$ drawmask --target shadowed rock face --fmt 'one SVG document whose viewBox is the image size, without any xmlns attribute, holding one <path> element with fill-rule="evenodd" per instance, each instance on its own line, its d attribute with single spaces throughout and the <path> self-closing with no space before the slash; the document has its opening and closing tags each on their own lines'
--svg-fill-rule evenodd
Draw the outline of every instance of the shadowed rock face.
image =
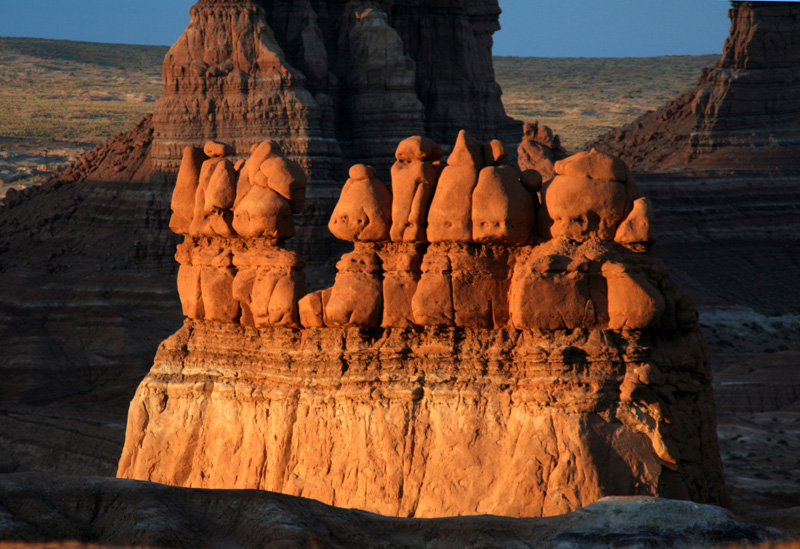
<svg viewBox="0 0 800 549">
<path fill-rule="evenodd" d="M 555 162 L 555 176 L 536 194 L 502 161 L 508 152 L 501 142 L 482 143 L 461 130 L 443 168 L 438 144 L 415 135 L 400 142 L 392 171 L 394 196 L 369 165 L 353 165 L 328 225 L 335 237 L 354 242 L 354 251 L 342 255 L 333 286 L 304 295 L 301 260 L 280 247 L 283 240 L 267 230 L 210 231 L 207 219 L 237 218 L 256 186 L 229 213 L 220 201 L 210 212 L 197 207 L 176 257 L 180 263 L 178 286 L 187 319 L 182 329 L 161 344 L 154 365 L 131 404 L 118 476 L 190 487 L 265 489 L 395 516 L 424 517 L 487 513 L 514 516 L 549 516 L 578 509 L 608 495 L 653 495 L 727 504 L 716 437 L 707 350 L 699 332 L 696 312 L 648 249 L 654 239 L 648 205 L 623 161 L 593 150 Z M 172 204 L 177 216 L 187 203 L 207 204 L 214 180 L 202 176 L 225 159 L 209 158 L 197 169 L 198 155 L 187 149 L 180 174 L 195 174 L 195 197 L 176 187 Z M 268 157 L 259 167 L 267 185 L 284 181 Z M 261 227 L 273 227 L 282 213 L 261 201 Z M 261 160 L 257 147 L 245 166 Z"/>
<path fill-rule="evenodd" d="M 504 113 L 491 62 L 491 34 L 499 28 L 497 2 L 386 0 L 370 3 L 346 2 L 342 0 L 280 2 L 269 0 L 201 0 L 191 10 L 191 23 L 164 59 L 164 94 L 156 106 L 152 169 L 159 176 L 174 178 L 184 146 L 196 146 L 209 137 L 230 142 L 239 155 L 266 138 L 275 140 L 289 157 L 299 162 L 310 176 L 309 207 L 297 219 L 298 237 L 291 245 L 314 266 L 326 260 L 332 242 L 324 228 L 340 188 L 339 180 L 346 166 L 355 161 L 386 167 L 392 157 L 396 142 L 411 134 L 423 135 L 449 143 L 461 127 L 482 138 L 501 134 L 514 124 Z"/>
<path fill-rule="evenodd" d="M 0 342 L 3 348 L 0 414 L 0 443 L 9 451 L 0 460 L 0 471 L 45 470 L 113 473 L 122 446 L 125 410 L 138 381 L 147 371 L 158 343 L 179 327 L 181 319 L 175 287 L 175 235 L 169 231 L 169 204 L 185 145 L 200 147 L 209 138 L 220 138 L 234 146 L 237 155 L 247 155 L 250 146 L 271 137 L 311 175 L 304 210 L 295 219 L 293 244 L 312 265 L 306 270 L 310 285 L 318 287 L 330 281 L 339 251 L 325 229 L 349 163 L 364 161 L 387 167 L 399 138 L 429 132 L 438 137 L 465 127 L 479 135 L 498 135 L 510 120 L 505 116 L 491 67 L 491 34 L 497 29 L 497 3 L 453 1 L 408 3 L 383 1 L 363 7 L 342 1 L 273 2 L 265 1 L 202 1 L 192 10 L 192 23 L 170 52 L 164 67 L 165 91 L 154 116 L 86 155 L 59 179 L 24 193 L 0 206 Z M 69 441 L 78 432 L 103 443 L 75 445 Z M 256 269 L 264 266 L 255 252 L 243 259 Z M 38 425 L 33 443 L 30 425 Z M 275 198 L 263 186 L 257 191 Z M 246 203 L 239 216 L 249 215 Z"/>
<path fill-rule="evenodd" d="M 44 543 L 53 540 L 77 540 L 111 546 L 194 547 L 310 547 L 331 548 L 354 547 L 523 547 L 528 548 L 591 547 L 601 549 L 633 545 L 646 548 L 674 547 L 679 548 L 750 544 L 783 538 L 779 532 L 743 522 L 719 507 L 654 498 L 607 498 L 577 512 L 550 518 L 515 519 L 495 516 L 458 517 L 424 520 L 391 518 L 351 509 L 338 509 L 315 501 L 262 491 L 194 490 L 121 479 L 55 477 L 36 475 L 0 475 L 0 505 L 9 510 L 0 524 L 0 540 Z M 83 547 L 74 542 L 63 547 Z M 786 545 L 786 549 L 796 548 L 798 544 Z M 47 548 L 63 546 L 47 543 Z M 785 545 L 769 545 L 776 549 Z"/>
<path fill-rule="evenodd" d="M 611 131 L 590 146 L 618 155 L 637 171 L 654 171 L 688 166 L 695 168 L 800 168 L 800 23 L 800 5 L 794 2 L 734 2 L 729 12 L 732 25 L 722 56 L 714 67 L 703 71 L 696 87 L 659 110 L 648 114 L 621 129 Z"/>
</svg>

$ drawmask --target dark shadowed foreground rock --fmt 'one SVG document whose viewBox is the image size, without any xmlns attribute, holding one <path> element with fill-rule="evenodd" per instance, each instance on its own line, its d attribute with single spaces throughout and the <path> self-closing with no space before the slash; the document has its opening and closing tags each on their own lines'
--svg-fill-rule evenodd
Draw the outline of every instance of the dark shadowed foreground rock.
<svg viewBox="0 0 800 549">
<path fill-rule="evenodd" d="M 188 489 L 137 481 L 102 478 L 58 477 L 30 474 L 0 475 L 0 539 L 26 541 L 72 540 L 113 545 L 140 545 L 170 547 L 320 547 L 533 547 L 542 548 L 671 547 L 680 548 L 717 546 L 742 542 L 749 544 L 784 538 L 780 532 L 743 522 L 721 508 L 688 502 L 644 497 L 608 497 L 580 510 L 556 517 L 515 519 L 490 515 L 433 519 L 402 519 L 328 506 L 316 501 L 263 491 Z"/>
</svg>

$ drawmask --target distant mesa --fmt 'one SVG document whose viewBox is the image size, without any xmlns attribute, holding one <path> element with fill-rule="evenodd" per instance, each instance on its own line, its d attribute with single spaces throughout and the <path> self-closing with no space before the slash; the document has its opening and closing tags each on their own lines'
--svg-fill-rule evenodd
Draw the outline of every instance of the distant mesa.
<svg viewBox="0 0 800 549">
<path fill-rule="evenodd" d="M 549 180 L 533 170 L 518 173 L 503 162 L 509 152 L 501 141 L 482 142 L 461 130 L 448 156 L 434 140 L 416 135 L 398 142 L 389 186 L 369 164 L 353 165 L 329 221 L 331 233 L 354 244 L 354 251 L 341 255 L 332 287 L 306 293 L 303 259 L 284 247 L 307 186 L 314 185 L 274 141 L 258 144 L 238 167 L 227 160 L 222 143 L 185 149 L 173 200 L 173 227 L 185 236 L 175 257 L 180 263 L 178 287 L 186 320 L 183 327 L 161 344 L 153 366 L 132 401 L 118 476 L 189 487 L 266 489 L 394 516 L 421 517 L 472 514 L 540 516 L 570 512 L 608 495 L 655 495 L 720 504 L 727 502 L 717 441 L 707 352 L 693 308 L 649 249 L 654 240 L 651 208 L 622 160 L 594 150 L 555 160 Z"/>
<path fill-rule="evenodd" d="M 795 169 L 800 167 L 800 26 L 796 23 L 800 17 L 800 5 L 795 2 L 734 1 L 729 13 L 732 25 L 720 59 L 713 68 L 703 70 L 694 89 L 676 98 L 660 110 L 646 114 L 634 122 L 601 137 L 589 146 L 620 156 L 637 171 L 661 171 L 682 168 L 768 168 Z"/>
</svg>

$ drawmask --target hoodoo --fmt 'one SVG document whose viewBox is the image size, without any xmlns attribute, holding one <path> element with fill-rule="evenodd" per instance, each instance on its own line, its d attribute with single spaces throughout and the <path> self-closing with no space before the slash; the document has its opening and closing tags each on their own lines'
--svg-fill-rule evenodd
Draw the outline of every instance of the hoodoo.
<svg viewBox="0 0 800 549">
<path fill-rule="evenodd" d="M 311 178 L 308 207 L 297 215 L 298 237 L 289 244 L 314 266 L 314 281 L 318 276 L 316 265 L 327 260 L 331 245 L 336 245 L 325 228 L 340 188 L 338 177 L 348 162 L 365 162 L 382 168 L 390 163 L 397 142 L 410 134 L 425 134 L 448 143 L 462 126 L 480 138 L 515 134 L 519 124 L 505 115 L 492 67 L 491 36 L 499 27 L 497 2 L 389 0 L 371 3 L 344 2 L 340 0 L 281 2 L 270 0 L 201 0 L 191 9 L 191 23 L 164 59 L 164 91 L 154 113 L 153 168 L 156 179 L 172 179 L 178 171 L 183 148 L 209 138 L 229 142 L 240 156 L 267 137 L 277 143 L 288 157 L 298 162 Z"/>
<path fill-rule="evenodd" d="M 541 186 L 542 177 L 501 164 L 508 151 L 498 139 L 485 144 L 462 130 L 445 161 L 436 141 L 417 136 L 400 141 L 391 171 L 391 191 L 371 165 L 354 164 L 328 224 L 333 235 L 354 243 L 354 251 L 341 256 L 332 288 L 305 293 L 302 259 L 283 248 L 308 186 L 302 170 L 283 156 L 277 143 L 261 143 L 238 169 L 226 160 L 221 143 L 185 150 L 172 205 L 176 230 L 186 236 L 176 256 L 181 265 L 178 285 L 186 321 L 181 329 L 161 344 L 153 366 L 132 401 L 118 476 L 191 487 L 265 489 L 395 516 L 424 517 L 486 513 L 513 516 L 555 515 L 580 508 L 608 495 L 656 495 L 714 503 L 726 503 L 715 425 L 708 356 L 694 309 L 649 249 L 654 239 L 650 206 L 622 160 L 593 150 L 553 162 L 554 177 Z"/>
</svg>

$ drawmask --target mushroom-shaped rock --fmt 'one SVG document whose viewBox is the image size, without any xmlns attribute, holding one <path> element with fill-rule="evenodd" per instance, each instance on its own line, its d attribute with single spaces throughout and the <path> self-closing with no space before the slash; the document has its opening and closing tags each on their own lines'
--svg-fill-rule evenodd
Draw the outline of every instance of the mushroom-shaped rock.
<svg viewBox="0 0 800 549">
<path fill-rule="evenodd" d="M 267 159 L 261 164 L 259 173 L 266 177 L 267 186 L 287 200 L 293 213 L 298 213 L 302 210 L 305 200 L 306 193 L 307 177 L 304 170 L 297 162 L 283 157 L 274 156 Z"/>
<path fill-rule="evenodd" d="M 424 242 L 428 240 L 426 236 L 428 211 L 441 170 L 441 166 L 438 162 L 442 153 L 441 148 L 431 140 L 417 135 L 401 141 L 396 152 L 397 162 L 391 167 L 392 187 L 392 222 L 390 234 L 392 241 Z"/>
<path fill-rule="evenodd" d="M 472 198 L 472 235 L 474 242 L 518 246 L 525 244 L 528 240 L 535 222 L 535 213 L 533 200 L 518 179 L 514 170 L 508 166 L 490 166 L 481 170 Z"/>
<path fill-rule="evenodd" d="M 588 151 L 583 151 L 555 163 L 555 172 L 560 175 L 583 177 L 600 180 L 616 181 L 624 183 L 628 178 L 628 169 L 624 162 L 616 157 L 592 149 Z"/>
<path fill-rule="evenodd" d="M 655 241 L 655 237 L 653 215 L 651 203 L 647 198 L 642 197 L 633 201 L 632 209 L 625 219 L 621 222 L 616 232 L 614 240 L 619 243 L 628 246 L 639 244 L 651 244 Z"/>
<path fill-rule="evenodd" d="M 218 141 L 210 140 L 205 143 L 204 148 L 204 153 L 211 158 L 220 158 L 231 155 L 235 152 L 231 145 Z"/>
<path fill-rule="evenodd" d="M 185 147 L 174 190 L 171 203 L 172 214 L 169 225 L 172 231 L 179 234 L 189 234 L 194 211 L 195 197 L 199 183 L 202 164 L 208 158 L 200 148 L 194 147 Z"/>
<path fill-rule="evenodd" d="M 333 235 L 340 239 L 350 241 L 388 241 L 390 237 L 392 194 L 389 190 L 380 180 L 375 177 L 375 170 L 370 166 L 359 164 L 351 167 L 349 173 L 350 177 L 343 187 L 341 194 L 328 225 L 329 229 Z"/>
<path fill-rule="evenodd" d="M 613 240 L 617 227 L 625 216 L 626 194 L 624 184 L 614 181 L 591 179 L 587 177 L 558 175 L 541 190 L 543 203 L 540 209 L 539 235 L 551 234 L 555 238 L 565 238 L 578 242 L 582 242 L 594 236 L 602 240 Z"/>
<path fill-rule="evenodd" d="M 478 180 L 479 171 L 485 166 L 484 146 L 462 130 L 458 134 L 456 143 L 439 180 L 429 211 L 427 236 L 430 242 L 452 241 L 457 242 L 470 242 L 472 238 L 472 195 Z"/>
</svg>

